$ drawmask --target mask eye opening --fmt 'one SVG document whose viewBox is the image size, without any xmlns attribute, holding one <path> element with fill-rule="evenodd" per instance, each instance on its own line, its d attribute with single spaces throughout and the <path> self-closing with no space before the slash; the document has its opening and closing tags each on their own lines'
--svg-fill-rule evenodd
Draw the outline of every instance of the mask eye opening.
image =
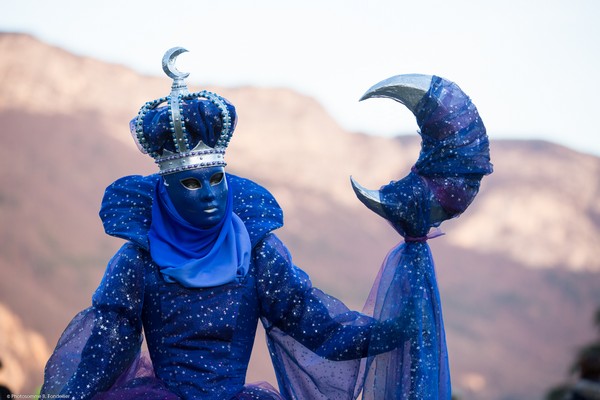
<svg viewBox="0 0 600 400">
<path fill-rule="evenodd" d="M 190 190 L 196 190 L 202 188 L 202 184 L 201 183 L 198 179 L 194 178 L 185 178 L 180 181 L 182 185 L 186 188 Z"/>
<path fill-rule="evenodd" d="M 219 184 L 223 181 L 224 175 L 224 173 L 222 172 L 217 172 L 211 176 L 210 181 L 211 186 L 214 186 Z"/>
</svg>

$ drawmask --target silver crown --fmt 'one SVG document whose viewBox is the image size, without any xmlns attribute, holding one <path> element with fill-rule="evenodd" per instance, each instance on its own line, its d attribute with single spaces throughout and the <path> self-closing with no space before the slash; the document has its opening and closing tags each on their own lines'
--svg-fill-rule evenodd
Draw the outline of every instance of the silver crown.
<svg viewBox="0 0 600 400">
<path fill-rule="evenodd" d="M 178 71 L 175 65 L 176 56 L 188 51 L 181 47 L 174 47 L 166 52 L 162 60 L 162 66 L 165 73 L 173 79 L 171 93 L 167 96 L 146 103 L 141 108 L 136 119 L 134 140 L 142 152 L 154 158 L 160 169 L 159 174 L 164 175 L 191 169 L 218 166 L 225 166 L 224 155 L 232 135 L 232 120 L 224 99 L 216 94 L 205 90 L 198 92 L 190 93 L 184 80 L 190 74 Z M 182 116 L 183 112 L 182 105 L 184 101 L 203 98 L 209 101 L 219 108 L 222 122 L 221 134 L 213 148 L 200 141 L 194 148 L 190 149 L 189 139 Z M 169 128 L 172 134 L 176 152 L 164 149 L 161 154 L 150 150 L 143 131 L 143 119 L 146 114 L 163 103 L 167 103 L 169 108 L 170 124 Z"/>
</svg>

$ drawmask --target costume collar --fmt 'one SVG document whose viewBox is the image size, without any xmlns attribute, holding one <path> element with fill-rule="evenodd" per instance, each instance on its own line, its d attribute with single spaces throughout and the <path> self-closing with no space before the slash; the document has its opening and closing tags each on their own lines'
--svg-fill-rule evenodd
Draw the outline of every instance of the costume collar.
<svg viewBox="0 0 600 400">
<path fill-rule="evenodd" d="M 100 215 L 105 231 L 109 235 L 131 241 L 144 249 L 149 250 L 148 235 L 152 220 L 152 213 L 153 193 L 160 176 L 156 174 L 147 176 L 134 175 L 122 177 L 107 187 L 100 210 Z M 233 211 L 240 219 L 248 230 L 252 248 L 270 232 L 283 226 L 283 213 L 277 202 L 270 192 L 263 187 L 252 181 L 227 173 L 229 188 L 233 196 L 232 201 Z"/>
</svg>

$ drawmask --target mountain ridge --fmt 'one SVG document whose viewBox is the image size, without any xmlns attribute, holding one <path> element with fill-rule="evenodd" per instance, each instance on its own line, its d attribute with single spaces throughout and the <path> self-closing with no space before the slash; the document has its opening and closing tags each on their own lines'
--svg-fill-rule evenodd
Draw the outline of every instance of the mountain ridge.
<svg viewBox="0 0 600 400">
<path fill-rule="evenodd" d="M 484 179 L 479 196 L 461 218 L 441 225 L 447 234 L 430 242 L 436 263 L 445 314 L 454 386 L 468 399 L 532 399 L 561 378 L 568 364 L 571 349 L 594 335 L 588 317 L 599 303 L 600 267 L 593 258 L 600 236 L 597 199 L 600 159 L 548 143 L 492 141 L 492 159 L 496 173 Z M 128 123 L 145 101 L 164 95 L 170 89 L 168 79 L 140 76 L 126 68 L 75 56 L 26 36 L 0 34 L 0 49 L 10 56 L 0 60 L 0 157 L 4 167 L 0 173 L 0 281 L 0 300 L 21 318 L 24 327 L 41 333 L 52 346 L 71 317 L 87 305 L 109 259 L 123 241 L 105 236 L 97 214 L 104 187 L 123 175 L 155 173 L 154 162 L 137 151 L 128 131 Z M 367 187 L 375 187 L 406 175 L 419 152 L 419 136 L 383 138 L 343 131 L 315 100 L 283 88 L 211 88 L 234 102 L 241 118 L 227 155 L 229 171 L 258 181 L 272 192 L 284 209 L 286 226 L 277 233 L 289 247 L 297 264 L 309 272 L 315 284 L 359 309 L 387 251 L 401 239 L 385 222 L 358 203 L 348 182 L 350 173 Z M 77 65 L 86 79 L 70 88 L 61 88 Z M 265 357 L 253 362 L 249 379 L 264 378 Z M 569 218 L 555 216 L 559 210 Z"/>
</svg>

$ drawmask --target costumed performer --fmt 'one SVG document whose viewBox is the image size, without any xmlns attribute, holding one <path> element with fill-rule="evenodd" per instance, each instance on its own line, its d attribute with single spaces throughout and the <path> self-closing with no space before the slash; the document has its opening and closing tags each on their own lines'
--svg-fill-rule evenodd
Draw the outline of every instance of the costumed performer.
<svg viewBox="0 0 600 400">
<path fill-rule="evenodd" d="M 450 382 L 439 298 L 431 257 L 426 242 L 429 228 L 465 210 L 477 191 L 480 178 L 491 171 L 485 130 L 473 105 L 457 86 L 438 77 L 421 77 L 417 87 L 401 84 L 401 78 L 367 92 L 372 96 L 389 95 L 403 102 L 412 99 L 424 140 L 434 147 L 405 179 L 371 192 L 354 183 L 358 196 L 367 206 L 390 221 L 405 239 L 387 258 L 368 300 L 373 315 L 348 310 L 343 303 L 313 287 L 308 275 L 292 263 L 291 254 L 272 231 L 283 225 L 282 210 L 269 192 L 256 183 L 225 172 L 224 154 L 236 124 L 235 108 L 227 100 L 208 91 L 189 93 L 183 80 L 187 75 L 175 69 L 174 60 L 185 49 L 173 48 L 164 55 L 162 68 L 174 80 L 171 95 L 146 103 L 132 122 L 132 133 L 141 150 L 154 158 L 159 167 L 158 175 L 122 177 L 107 188 L 100 213 L 107 234 L 128 240 L 110 261 L 89 308 L 79 313 L 64 331 L 46 367 L 42 395 L 63 395 L 72 399 L 354 399 L 361 395 L 366 399 L 450 399 Z M 245 378 L 259 318 L 264 326 L 280 392 L 266 383 L 246 384 Z M 436 144 L 443 143 L 464 168 L 451 174 L 435 160 Z M 481 163 L 460 161 L 459 141 L 471 151 L 479 151 Z M 143 332 L 151 360 L 139 356 Z M 445 101 L 449 99 L 454 113 L 449 121 Z M 430 127 L 435 133 L 427 139 L 424 134 Z M 452 194 L 462 195 L 459 205 Z"/>
</svg>

